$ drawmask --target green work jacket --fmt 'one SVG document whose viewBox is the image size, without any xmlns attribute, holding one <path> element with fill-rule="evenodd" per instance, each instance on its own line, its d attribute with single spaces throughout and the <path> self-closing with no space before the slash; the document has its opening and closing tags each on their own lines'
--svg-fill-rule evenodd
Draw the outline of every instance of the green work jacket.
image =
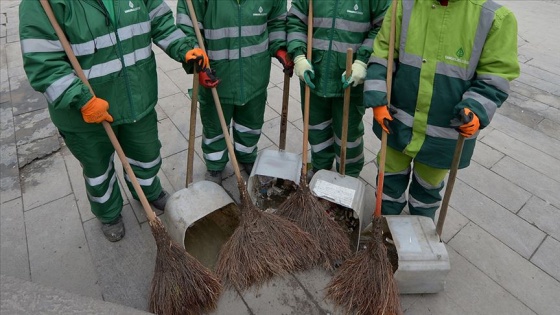
<svg viewBox="0 0 560 315">
<path fill-rule="evenodd" d="M 310 92 L 323 97 L 341 97 L 344 93 L 341 81 L 341 77 L 346 67 L 346 58 L 347 48 L 352 48 L 354 53 L 354 59 L 367 63 L 373 49 L 373 42 L 378 32 L 390 1 L 386 0 L 314 0 L 313 5 L 313 14 L 312 63 L 315 74 L 313 81 L 316 87 Z M 309 0 L 294 0 L 288 14 L 288 51 L 294 58 L 299 55 L 306 55 L 307 49 L 307 31 L 309 4 Z M 363 90 L 363 84 L 351 89 L 353 94 L 360 94 Z"/>
<path fill-rule="evenodd" d="M 397 8 L 395 55 L 395 69 L 392 86 L 391 105 L 397 112 L 390 124 L 394 132 L 388 136 L 388 145 L 414 158 L 420 162 L 436 168 L 449 168 L 458 134 L 449 122 L 457 116 L 462 108 L 469 108 L 479 117 L 481 129 L 489 124 L 496 110 L 508 97 L 510 81 L 518 77 L 520 72 L 517 56 L 517 24 L 514 15 L 506 8 L 490 0 L 450 0 L 447 6 L 443 6 L 437 1 L 420 0 L 410 1 L 399 0 Z M 391 18 L 389 9 L 382 27 L 374 43 L 374 51 L 369 62 L 367 77 L 364 86 L 364 100 L 366 107 L 373 107 L 387 104 L 386 76 Z M 465 141 L 460 167 L 466 167 L 471 159 L 477 134 Z M 381 129 L 378 123 L 374 123 L 374 130 L 380 138 Z"/>
<path fill-rule="evenodd" d="M 257 96 L 266 92 L 270 77 L 271 59 L 280 47 L 286 47 L 286 34 L 285 23 L 287 7 L 286 0 L 222 0 L 218 1 L 198 0 L 193 0 L 193 5 L 210 62 L 210 66 L 216 71 L 216 76 L 222 80 L 217 89 L 221 102 L 238 105 L 243 105 Z M 188 35 L 192 47 L 198 46 L 193 26 L 185 0 L 177 0 L 177 25 Z M 201 100 L 211 97 L 209 89 L 201 88 Z"/>
<path fill-rule="evenodd" d="M 104 99 L 110 104 L 109 112 L 114 118 L 113 125 L 135 122 L 154 109 L 158 99 L 157 76 L 155 59 L 152 49 L 152 40 L 170 56 L 177 61 L 183 61 L 188 47 L 185 36 L 175 25 L 171 9 L 161 0 L 114 0 L 114 22 L 101 0 L 49 0 L 57 20 L 66 35 L 77 58 L 97 97 Z M 80 110 L 93 96 L 76 75 L 66 56 L 62 46 L 38 0 L 23 0 L 20 5 L 20 36 L 24 67 L 32 87 L 46 96 L 52 121 L 59 129 L 69 131 L 85 131 L 100 128 L 98 124 L 88 124 L 84 122 Z"/>
</svg>

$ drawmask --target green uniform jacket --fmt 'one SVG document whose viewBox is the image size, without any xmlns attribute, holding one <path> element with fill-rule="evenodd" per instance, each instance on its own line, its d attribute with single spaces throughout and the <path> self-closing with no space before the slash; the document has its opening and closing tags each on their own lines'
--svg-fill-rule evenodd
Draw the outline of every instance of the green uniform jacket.
<svg viewBox="0 0 560 315">
<path fill-rule="evenodd" d="M 391 1 L 386 0 L 357 0 L 353 1 L 341 0 L 314 0 L 314 6 L 312 56 L 312 63 L 315 74 L 313 81 L 316 88 L 310 92 L 323 97 L 341 97 L 344 93 L 341 81 L 341 76 L 346 66 L 346 54 L 347 48 L 352 48 L 354 52 L 354 59 L 367 63 L 373 49 L 373 41 L 379 30 L 386 10 Z M 299 55 L 306 55 L 309 0 L 294 0 L 288 14 L 288 51 L 294 58 Z M 360 85 L 351 89 L 353 94 L 361 94 L 364 86 Z"/>
<path fill-rule="evenodd" d="M 243 105 L 256 96 L 266 92 L 270 76 L 271 58 L 279 48 L 286 46 L 286 34 L 285 23 L 287 7 L 286 0 L 260 0 L 256 1 L 244 0 L 222 0 L 218 1 L 198 0 L 193 0 L 193 5 L 198 23 L 205 41 L 205 46 L 210 61 L 210 65 L 216 72 L 217 77 L 222 80 L 217 89 L 221 101 L 228 104 Z M 177 11 L 177 25 L 186 33 L 194 48 L 197 42 L 188 9 L 184 0 L 178 0 Z M 201 98 L 211 98 L 209 89 L 201 88 Z"/>
<path fill-rule="evenodd" d="M 391 106 L 398 111 L 390 125 L 394 132 L 388 136 L 388 145 L 413 157 L 418 161 L 436 168 L 449 168 L 458 134 L 450 125 L 450 120 L 456 117 L 462 108 L 470 108 L 479 118 L 482 129 L 489 124 L 496 110 L 508 97 L 510 81 L 518 77 L 520 72 L 517 56 L 517 25 L 515 17 L 508 9 L 488 0 L 450 0 L 447 6 L 441 6 L 438 2 L 421 0 L 409 1 L 399 0 L 397 10 L 395 54 L 396 63 L 392 89 Z M 391 18 L 389 12 L 374 43 L 374 49 L 364 87 L 364 100 L 366 107 L 373 107 L 387 104 L 386 93 L 386 76 Z M 475 135 L 465 142 L 460 168 L 468 166 L 477 140 Z M 380 138 L 380 126 L 374 122 L 374 130 Z"/>
<path fill-rule="evenodd" d="M 155 58 L 152 49 L 152 40 L 170 56 L 177 61 L 183 61 L 188 46 L 184 34 L 175 26 L 172 11 L 162 0 L 114 0 L 115 23 L 109 16 L 101 0 L 49 0 L 57 20 L 67 37 L 97 97 L 107 100 L 110 106 L 109 112 L 114 118 L 113 125 L 135 122 L 143 117 L 154 108 L 158 99 L 157 78 Z M 59 129 L 69 131 L 85 131 L 100 128 L 98 124 L 88 124 L 84 122 L 80 110 L 92 97 L 88 89 L 74 73 L 55 32 L 38 0 L 23 0 L 20 6 L 20 36 L 25 71 L 33 88 L 46 96 L 52 121 Z"/>
</svg>

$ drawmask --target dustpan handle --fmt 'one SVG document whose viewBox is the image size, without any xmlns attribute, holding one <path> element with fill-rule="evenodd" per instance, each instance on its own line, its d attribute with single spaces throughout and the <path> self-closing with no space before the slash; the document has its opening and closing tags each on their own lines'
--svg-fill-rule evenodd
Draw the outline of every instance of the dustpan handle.
<svg viewBox="0 0 560 315">
<path fill-rule="evenodd" d="M 351 92 L 351 84 L 344 90 L 343 107 L 343 113 L 342 124 L 340 156 L 339 169 L 341 175 L 345 175 L 346 154 L 347 150 L 347 146 L 349 115 L 349 108 Z M 347 48 L 346 59 L 346 81 L 351 77 L 352 72 L 353 52 L 353 48 Z"/>
<path fill-rule="evenodd" d="M 194 148 L 195 140 L 196 122 L 197 108 L 199 88 L 199 76 L 198 72 L 194 71 L 193 80 L 193 84 L 191 102 L 190 122 L 189 127 L 189 133 L 188 146 L 187 159 L 186 180 L 185 185 L 186 189 L 193 181 Z"/>
<path fill-rule="evenodd" d="M 397 1 L 393 0 L 392 2 L 391 23 L 390 28 L 389 49 L 388 53 L 386 81 L 387 85 L 387 106 L 390 106 L 391 102 L 392 80 L 393 74 L 394 54 L 396 22 L 396 15 Z M 380 217 L 381 215 L 382 198 L 384 181 L 384 176 L 386 156 L 387 146 L 387 134 L 382 127 L 382 133 L 380 155 L 378 169 L 378 178 L 376 194 L 376 207 L 374 213 L 374 217 Z"/>
<path fill-rule="evenodd" d="M 279 150 L 285 150 L 286 146 L 287 123 L 288 109 L 289 102 L 290 80 L 290 75 L 284 72 L 283 93 L 282 103 L 281 118 L 280 125 Z"/>
<path fill-rule="evenodd" d="M 310 92 L 310 87 L 305 83 L 304 98 L 303 132 L 302 155 L 302 167 L 300 179 L 300 185 L 307 185 L 307 171 L 308 149 L 309 123 Z M 307 46 L 306 57 L 309 62 L 313 61 L 312 60 L 313 34 L 313 1 L 309 0 L 308 18 L 307 21 L 308 22 L 307 29 Z"/>
<path fill-rule="evenodd" d="M 454 153 L 447 184 L 442 203 L 436 227 L 436 231 L 440 238 L 442 233 L 443 227 L 447 213 L 449 203 L 451 195 L 454 185 L 461 157 L 465 139 L 465 137 L 459 134 Z"/>
<path fill-rule="evenodd" d="M 118 141 L 110 125 L 107 121 L 103 121 L 102 124 L 110 140 L 113 145 L 122 164 L 142 204 L 149 221 L 153 221 L 157 218 L 142 190 L 136 177 L 125 155 L 123 150 Z M 72 49 L 65 35 L 57 21 L 48 0 L 39 0 L 56 33 L 73 68 L 77 75 L 88 88 L 91 94 L 95 96 L 95 94 L 80 65 L 72 50 Z"/>
<path fill-rule="evenodd" d="M 226 143 L 228 150 L 230 160 L 231 159 L 234 170 L 237 180 L 239 186 L 245 186 L 242 178 L 237 160 L 231 140 L 221 105 L 217 91 L 216 87 L 212 87 L 211 90 L 217 113 L 218 114 L 223 133 Z M 198 21 L 193 7 L 192 0 L 185 0 L 189 11 L 190 16 L 199 46 L 202 50 L 206 51 L 203 39 L 198 25 Z"/>
</svg>

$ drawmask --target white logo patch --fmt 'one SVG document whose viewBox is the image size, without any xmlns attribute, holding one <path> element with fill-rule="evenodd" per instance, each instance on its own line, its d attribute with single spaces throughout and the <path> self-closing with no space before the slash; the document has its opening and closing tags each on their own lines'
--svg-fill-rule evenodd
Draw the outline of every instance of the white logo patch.
<svg viewBox="0 0 560 315">
<path fill-rule="evenodd" d="M 123 12 L 128 13 L 140 10 L 142 8 L 140 7 L 134 7 L 134 5 L 132 1 L 128 1 L 130 2 L 128 4 L 131 9 L 126 10 Z"/>
<path fill-rule="evenodd" d="M 268 14 L 265 12 L 263 13 L 264 10 L 261 5 L 258 10 L 258 13 L 253 13 L 253 16 L 265 16 Z"/>
<path fill-rule="evenodd" d="M 363 12 L 359 11 L 358 12 L 359 8 L 359 7 L 357 3 L 356 3 L 353 8 L 353 10 L 347 10 L 347 13 L 356 14 L 363 15 Z"/>
</svg>

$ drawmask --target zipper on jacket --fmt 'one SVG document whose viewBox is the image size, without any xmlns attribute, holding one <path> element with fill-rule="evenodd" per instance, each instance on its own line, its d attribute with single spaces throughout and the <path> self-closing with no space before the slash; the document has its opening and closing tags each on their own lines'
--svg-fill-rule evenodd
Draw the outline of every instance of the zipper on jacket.
<svg viewBox="0 0 560 315">
<path fill-rule="evenodd" d="M 332 46 L 333 38 L 335 31 L 335 23 L 337 16 L 338 9 L 338 5 L 339 1 L 337 0 L 336 0 L 334 9 L 335 15 L 333 16 L 331 28 L 331 34 L 329 37 L 329 47 L 327 53 L 327 58 L 325 68 L 325 73 L 329 73 L 330 69 L 330 62 L 332 54 Z M 327 93 L 327 89 L 328 83 L 326 80 L 323 80 L 323 96 L 326 97 Z"/>
<path fill-rule="evenodd" d="M 239 59 L 240 81 L 240 95 L 239 97 L 240 103 L 243 103 L 244 97 L 244 89 L 243 68 L 243 59 L 241 54 L 242 50 L 242 36 L 241 32 L 242 30 L 241 9 L 241 4 L 239 0 L 238 1 L 238 21 L 239 23 L 238 28 L 239 38 L 238 36 L 239 44 L 238 51 L 239 55 Z"/>
</svg>

